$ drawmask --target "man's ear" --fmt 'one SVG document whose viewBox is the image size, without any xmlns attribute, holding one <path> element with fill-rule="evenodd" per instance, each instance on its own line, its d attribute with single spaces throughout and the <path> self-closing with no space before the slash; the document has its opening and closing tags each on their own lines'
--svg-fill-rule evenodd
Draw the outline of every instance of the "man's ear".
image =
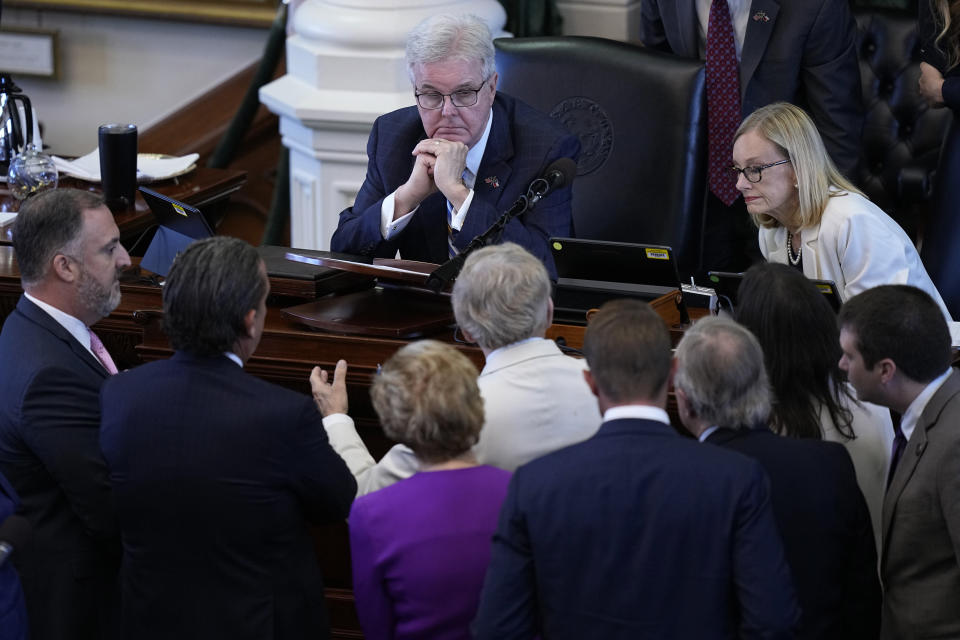
<svg viewBox="0 0 960 640">
<path fill-rule="evenodd" d="M 895 362 L 889 358 L 885 358 L 875 363 L 874 368 L 879 371 L 881 383 L 886 384 L 890 382 L 894 376 L 897 370 Z"/>
<path fill-rule="evenodd" d="M 697 414 L 692 408 L 684 390 L 674 386 L 674 392 L 678 408 L 678 412 L 682 417 L 686 416 L 696 418 Z"/>
<path fill-rule="evenodd" d="M 548 329 L 553 323 L 554 311 L 554 303 L 552 299 L 548 297 L 547 312 L 547 325 Z"/>
<path fill-rule="evenodd" d="M 79 265 L 76 261 L 61 253 L 57 253 L 53 258 L 51 266 L 51 270 L 60 280 L 71 283 L 75 281 L 79 278 L 80 272 Z"/>
<path fill-rule="evenodd" d="M 583 374 L 585 381 L 593 395 L 599 397 L 599 391 L 596 382 L 589 369 L 584 369 Z"/>
<path fill-rule="evenodd" d="M 257 309 L 251 309 L 244 315 L 244 326 L 247 337 L 252 338 L 256 338 L 256 319 Z"/>
<path fill-rule="evenodd" d="M 466 341 L 473 344 L 477 344 L 476 340 L 473 337 L 464 327 L 458 325 L 461 333 Z"/>
</svg>

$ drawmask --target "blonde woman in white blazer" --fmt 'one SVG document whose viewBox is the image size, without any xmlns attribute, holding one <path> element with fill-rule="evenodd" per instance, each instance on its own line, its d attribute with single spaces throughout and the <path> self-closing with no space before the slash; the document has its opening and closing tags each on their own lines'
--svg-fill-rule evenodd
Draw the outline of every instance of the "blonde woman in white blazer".
<svg viewBox="0 0 960 640">
<path fill-rule="evenodd" d="M 749 214 L 759 228 L 759 243 L 762 254 L 769 261 L 792 265 L 811 278 L 835 281 L 842 301 L 880 284 L 908 284 L 923 289 L 938 303 L 947 319 L 951 320 L 943 300 L 927 273 L 911 240 L 897 223 L 870 201 L 838 172 L 826 151 L 819 133 L 808 115 L 800 107 L 780 102 L 758 109 L 741 124 L 736 134 L 733 150 L 734 171 Z"/>
</svg>

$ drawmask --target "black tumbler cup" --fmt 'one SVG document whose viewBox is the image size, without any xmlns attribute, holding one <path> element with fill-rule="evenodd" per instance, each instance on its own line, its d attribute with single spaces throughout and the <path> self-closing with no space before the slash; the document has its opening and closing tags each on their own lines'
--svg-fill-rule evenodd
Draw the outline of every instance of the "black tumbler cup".
<svg viewBox="0 0 960 640">
<path fill-rule="evenodd" d="M 109 208 L 122 210 L 133 206 L 136 187 L 137 161 L 137 127 L 132 124 L 107 124 L 99 126 L 99 149 L 101 178 L 104 198 Z"/>
</svg>

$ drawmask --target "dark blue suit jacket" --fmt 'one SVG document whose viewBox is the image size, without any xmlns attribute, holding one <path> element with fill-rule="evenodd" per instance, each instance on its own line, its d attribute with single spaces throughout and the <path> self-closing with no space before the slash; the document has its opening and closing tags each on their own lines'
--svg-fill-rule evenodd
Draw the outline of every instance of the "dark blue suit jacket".
<svg viewBox="0 0 960 640">
<path fill-rule="evenodd" d="M 0 638 L 7 640 L 26 640 L 28 627 L 27 622 L 27 617 L 23 594 L 17 574 L 12 563 L 7 561 L 0 568 Z M 18 495 L 0 472 L 0 526 L 13 514 L 19 503 Z M 0 536 L 0 541 L 4 541 Z"/>
<path fill-rule="evenodd" d="M 869 513 L 857 483 L 853 465 L 844 447 L 839 443 L 784 438 L 764 429 L 718 429 L 707 438 L 707 442 L 740 452 L 759 461 L 770 477 L 772 503 L 803 614 L 798 639 L 876 640 L 879 635 L 881 593 L 878 576 L 876 550 Z"/>
<path fill-rule="evenodd" d="M 382 116 L 375 121 L 367 146 L 368 164 L 367 175 L 353 206 L 341 212 L 338 227 L 331 240 L 332 251 L 375 257 L 393 258 L 398 250 L 403 259 L 442 263 L 448 259 L 446 201 L 442 193 L 436 192 L 423 201 L 406 228 L 390 241 L 383 240 L 380 230 L 382 200 L 408 180 L 415 160 L 410 151 L 426 136 L 416 107 L 407 107 Z M 553 161 L 563 157 L 576 159 L 580 142 L 558 122 L 508 95 L 498 92 L 492 108 L 493 122 L 474 187 L 475 195 L 455 244 L 462 249 L 497 220 L 527 189 Z M 556 275 L 548 243 L 550 237 L 570 235 L 572 222 L 571 191 L 569 186 L 545 196 L 534 208 L 508 223 L 502 234 L 502 240 L 520 244 L 543 261 L 554 279 Z"/>
<path fill-rule="evenodd" d="M 341 522 L 348 515 L 357 485 L 343 461 L 331 448 L 313 399 L 251 376 L 225 356 L 203 358 L 177 352 L 171 359 L 150 363 L 113 377 L 104 385 L 101 445 L 110 473 L 123 540 L 122 596 L 124 637 L 139 640 L 182 638 L 227 639 L 325 638 L 329 633 L 320 568 L 307 523 Z"/>
<path fill-rule="evenodd" d="M 761 106 L 778 101 L 792 102 L 807 109 L 817 126 L 832 158 L 841 171 L 852 177 L 859 160 L 863 118 L 859 66 L 856 48 L 856 26 L 847 0 L 752 0 L 740 63 L 741 105 L 744 118 Z M 700 58 L 696 0 L 644 0 L 641 11 L 642 41 L 646 46 L 689 58 Z"/>
<path fill-rule="evenodd" d="M 475 629 L 480 640 L 544 637 L 552 640 L 594 638 L 634 640 L 765 638 L 790 638 L 799 615 L 787 565 L 769 501 L 768 481 L 758 462 L 680 437 L 668 424 L 627 418 L 604 423 L 595 437 L 521 466 L 513 478 L 501 514 Z"/>
<path fill-rule="evenodd" d="M 29 519 L 33 529 L 30 543 L 11 557 L 21 575 L 34 640 L 49 638 L 97 638 L 109 624 L 110 609 L 116 606 L 116 580 L 119 557 L 119 542 L 106 469 L 99 451 L 99 389 L 108 374 L 98 360 L 45 312 L 23 296 L 0 332 L 0 376 L 0 469 L 22 498 L 20 513 Z"/>
</svg>

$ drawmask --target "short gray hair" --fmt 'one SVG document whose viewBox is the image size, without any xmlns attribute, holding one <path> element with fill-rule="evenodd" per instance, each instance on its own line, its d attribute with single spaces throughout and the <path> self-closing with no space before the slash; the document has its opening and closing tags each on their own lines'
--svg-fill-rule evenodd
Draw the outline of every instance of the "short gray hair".
<svg viewBox="0 0 960 640">
<path fill-rule="evenodd" d="M 677 364 L 673 385 L 684 392 L 695 415 L 713 425 L 730 428 L 754 428 L 766 424 L 771 408 L 771 395 L 761 347 L 755 336 L 744 327 L 729 319 L 721 317 L 707 317 L 696 322 L 684 335 L 675 352 Z"/>
<path fill-rule="evenodd" d="M 548 274 L 542 262 L 519 245 L 511 242 L 480 249 L 468 256 L 463 269 L 455 282 L 452 295 L 452 304 L 457 323 L 484 349 L 493 350 L 531 337 L 543 335 L 550 322 L 547 313 L 551 287 Z"/>
<path fill-rule="evenodd" d="M 491 33 L 485 21 L 473 14 L 457 15 L 441 14 L 427 18 L 419 24 L 409 33 L 406 44 L 406 60 L 410 77 L 412 83 L 414 66 L 449 61 L 478 61 L 481 65 L 484 80 L 488 78 L 495 72 L 495 51 L 493 46 Z"/>
<path fill-rule="evenodd" d="M 384 433 L 389 437 L 410 447 L 420 461 L 430 463 L 439 463 L 455 458 L 467 452 L 478 440 L 484 420 L 483 402 L 477 383 L 478 371 L 472 362 L 452 346 L 434 340 L 423 340 L 405 346 L 396 352 L 384 365 L 379 375 L 375 376 L 370 392 L 373 405 L 379 417 Z"/>
</svg>

